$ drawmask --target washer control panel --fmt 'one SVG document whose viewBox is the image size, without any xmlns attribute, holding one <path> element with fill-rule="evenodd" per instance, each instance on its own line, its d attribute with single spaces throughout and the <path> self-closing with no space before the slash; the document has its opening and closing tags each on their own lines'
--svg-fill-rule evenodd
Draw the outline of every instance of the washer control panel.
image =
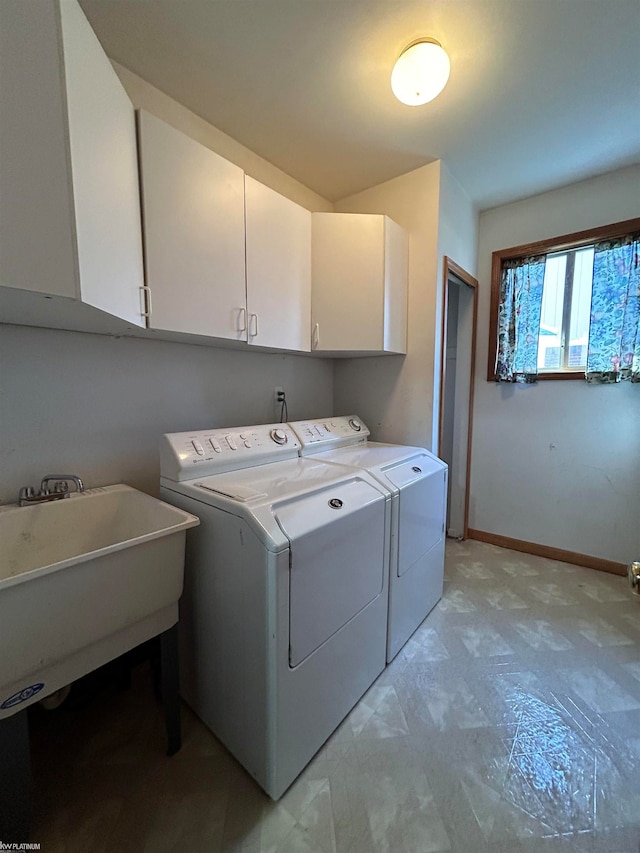
<svg viewBox="0 0 640 853">
<path fill-rule="evenodd" d="M 358 416 L 338 416 L 331 418 L 294 422 L 290 424 L 302 447 L 302 455 L 365 442 L 370 433 L 370 431 Z"/>
<path fill-rule="evenodd" d="M 175 481 L 180 481 L 297 457 L 301 444 L 288 424 L 268 424 L 256 426 L 209 430 L 195 433 L 189 432 L 166 434 L 162 437 L 160 451 L 161 477 Z"/>
<path fill-rule="evenodd" d="M 277 445 L 285 445 L 288 441 L 288 434 L 286 430 L 279 428 L 271 430 L 270 437 Z"/>
</svg>

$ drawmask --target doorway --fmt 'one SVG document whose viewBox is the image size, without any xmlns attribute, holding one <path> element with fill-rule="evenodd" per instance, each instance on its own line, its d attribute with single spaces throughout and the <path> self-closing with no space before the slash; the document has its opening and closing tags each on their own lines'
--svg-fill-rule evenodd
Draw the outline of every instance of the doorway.
<svg viewBox="0 0 640 853">
<path fill-rule="evenodd" d="M 443 283 L 439 429 L 439 456 L 449 465 L 446 531 L 450 538 L 466 539 L 468 533 L 469 487 L 471 452 L 477 314 L 477 280 L 449 258 L 444 256 Z"/>
</svg>

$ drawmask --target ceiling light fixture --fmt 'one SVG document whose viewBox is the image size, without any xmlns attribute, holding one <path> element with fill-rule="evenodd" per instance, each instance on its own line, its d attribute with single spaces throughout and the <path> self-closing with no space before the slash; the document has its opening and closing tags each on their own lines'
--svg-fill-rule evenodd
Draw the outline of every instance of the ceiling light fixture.
<svg viewBox="0 0 640 853">
<path fill-rule="evenodd" d="M 450 63 L 448 55 L 437 40 L 429 38 L 421 38 L 411 43 L 403 50 L 394 67 L 391 76 L 391 87 L 396 98 L 406 105 L 414 106 L 424 104 L 434 99 L 443 89 L 447 82 L 450 71 Z"/>
</svg>

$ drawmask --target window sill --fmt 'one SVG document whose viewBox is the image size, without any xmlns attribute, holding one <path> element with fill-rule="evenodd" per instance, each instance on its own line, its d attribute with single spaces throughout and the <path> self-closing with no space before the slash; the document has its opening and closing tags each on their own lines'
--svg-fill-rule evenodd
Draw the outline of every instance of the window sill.
<svg viewBox="0 0 640 853">
<path fill-rule="evenodd" d="M 578 370 L 576 371 L 569 371 L 547 372 L 537 374 L 537 380 L 541 381 L 552 380 L 580 380 L 585 381 L 585 374 L 584 370 Z M 495 374 L 487 376 L 487 382 L 496 382 Z"/>
<path fill-rule="evenodd" d="M 585 382 L 585 372 L 583 368 L 582 370 L 572 371 L 542 372 L 537 374 L 537 380 L 564 380 L 568 379 L 572 380 L 577 379 L 581 379 Z"/>
</svg>

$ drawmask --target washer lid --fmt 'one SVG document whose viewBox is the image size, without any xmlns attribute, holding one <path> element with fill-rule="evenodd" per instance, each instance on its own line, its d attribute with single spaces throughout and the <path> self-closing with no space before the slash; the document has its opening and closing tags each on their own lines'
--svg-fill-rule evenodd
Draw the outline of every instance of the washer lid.
<svg viewBox="0 0 640 853">
<path fill-rule="evenodd" d="M 331 484 L 343 481 L 352 481 L 358 472 L 336 465 L 328 466 L 315 459 L 309 458 L 296 458 L 287 461 L 268 464 L 221 474 L 194 480 L 193 485 L 213 494 L 218 494 L 246 504 L 271 504 L 321 489 Z"/>
<path fill-rule="evenodd" d="M 384 504 L 384 493 L 360 478 L 356 472 L 351 472 L 351 476 L 345 481 L 327 484 L 307 495 L 279 502 L 273 507 L 274 515 L 292 543 L 299 538 L 328 527 L 339 521 L 348 525 L 347 519 L 360 511 L 365 507 L 374 503 Z M 318 553 L 322 553 L 321 546 Z"/>
<path fill-rule="evenodd" d="M 206 490 L 238 501 L 245 502 L 259 498 L 266 498 L 267 494 L 263 491 L 258 491 L 249 484 L 245 484 L 236 482 L 231 479 L 229 482 L 221 482 L 223 475 L 219 475 L 221 476 L 208 478 L 194 483 L 195 486 Z"/>
<path fill-rule="evenodd" d="M 286 532 L 278 521 L 281 509 L 290 518 L 291 511 L 299 519 L 304 518 L 303 526 L 321 528 L 337 512 L 331 507 L 324 513 L 308 512 L 309 498 L 316 495 L 324 505 L 333 498 L 342 499 L 344 489 L 352 496 L 358 495 L 358 500 L 364 503 L 377 499 L 386 500 L 387 490 L 365 471 L 334 464 L 329 465 L 312 458 L 298 458 L 221 474 L 181 483 L 171 483 L 168 487 L 203 502 L 243 517 L 269 550 L 277 552 L 289 546 L 291 534 L 300 532 L 301 528 L 296 525 Z M 362 491 L 351 488 L 353 484 L 368 484 L 368 489 Z"/>
</svg>

